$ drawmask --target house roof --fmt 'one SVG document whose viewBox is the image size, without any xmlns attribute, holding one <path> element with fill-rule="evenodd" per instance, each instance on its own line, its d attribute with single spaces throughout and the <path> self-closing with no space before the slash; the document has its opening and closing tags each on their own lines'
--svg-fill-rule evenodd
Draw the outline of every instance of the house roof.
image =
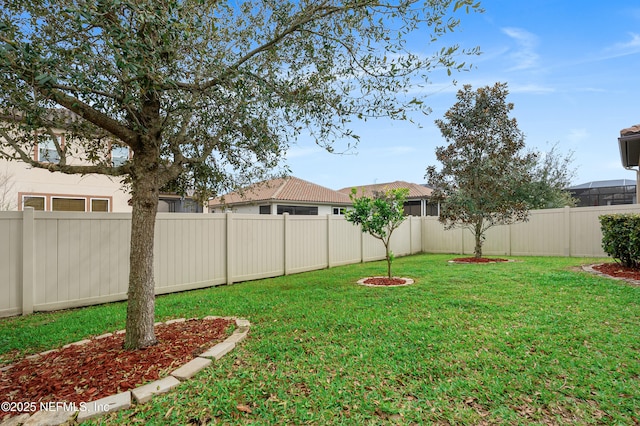
<svg viewBox="0 0 640 426">
<path fill-rule="evenodd" d="M 577 185 L 567 188 L 569 190 L 587 189 L 598 188 L 614 187 L 625 186 L 636 186 L 636 179 L 618 179 L 614 180 L 594 181 L 585 183 Z"/>
<path fill-rule="evenodd" d="M 421 199 L 430 197 L 433 193 L 433 189 L 418 184 L 401 181 L 393 181 L 395 182 L 349 187 L 341 189 L 338 191 L 344 194 L 351 194 L 352 188 L 356 188 L 359 194 L 363 192 L 368 196 L 372 196 L 374 192 L 380 192 L 393 189 L 404 188 L 409 188 L 409 193 L 406 199 Z"/>
<path fill-rule="evenodd" d="M 209 206 L 214 207 L 223 205 L 246 204 L 261 202 L 283 201 L 339 205 L 343 204 L 347 205 L 351 203 L 349 196 L 343 193 L 294 177 L 287 177 L 283 178 L 278 178 L 258 183 L 239 191 L 233 192 L 217 198 L 210 200 Z"/>
<path fill-rule="evenodd" d="M 618 138 L 621 161 L 624 168 L 629 168 L 635 167 L 640 165 L 640 123 L 631 127 L 620 130 L 620 137 Z"/>
</svg>

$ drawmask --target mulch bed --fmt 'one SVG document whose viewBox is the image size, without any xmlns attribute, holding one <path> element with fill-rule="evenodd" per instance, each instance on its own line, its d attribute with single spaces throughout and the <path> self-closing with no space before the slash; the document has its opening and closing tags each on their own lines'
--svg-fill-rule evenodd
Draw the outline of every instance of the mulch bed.
<svg viewBox="0 0 640 426">
<path fill-rule="evenodd" d="M 598 265 L 593 265 L 593 269 L 594 269 L 606 275 L 613 276 L 613 277 L 630 279 L 640 281 L 640 270 L 625 267 L 617 263 L 606 263 Z"/>
<path fill-rule="evenodd" d="M 0 371 L 0 402 L 66 402 L 79 404 L 92 401 L 129 390 L 151 381 L 166 377 L 171 372 L 226 338 L 228 329 L 234 322 L 228 319 L 217 318 L 202 320 L 192 320 L 156 326 L 155 332 L 158 344 L 141 350 L 127 351 L 122 348 L 124 341 L 124 334 L 115 335 L 99 339 L 93 339 L 88 343 L 81 345 L 75 345 L 33 358 L 20 360 L 4 371 Z M 8 413 L 13 416 L 19 412 Z"/>
<path fill-rule="evenodd" d="M 363 283 L 366 284 L 378 286 L 393 286 L 404 285 L 407 283 L 406 279 L 393 277 L 394 278 L 382 277 L 371 277 L 364 280 Z"/>
<path fill-rule="evenodd" d="M 467 257 L 463 258 L 456 258 L 452 260 L 452 262 L 457 263 L 492 263 L 505 262 L 509 262 L 509 260 L 508 259 L 496 258 L 484 258 Z"/>
</svg>

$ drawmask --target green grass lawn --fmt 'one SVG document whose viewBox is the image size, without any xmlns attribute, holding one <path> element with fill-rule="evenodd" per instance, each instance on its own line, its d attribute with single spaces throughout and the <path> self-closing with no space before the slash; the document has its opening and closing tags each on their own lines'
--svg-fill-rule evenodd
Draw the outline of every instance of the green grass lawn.
<svg viewBox="0 0 640 426">
<path fill-rule="evenodd" d="M 395 260 L 394 275 L 415 278 L 415 285 L 392 288 L 371 288 L 354 284 L 361 277 L 384 274 L 385 262 L 363 264 L 157 297 L 157 319 L 211 315 L 236 316 L 251 320 L 250 337 L 217 363 L 170 393 L 155 397 L 150 403 L 103 417 L 99 422 L 161 424 L 535 424 L 638 424 L 640 417 L 640 288 L 577 271 L 576 266 L 595 261 L 591 259 L 559 258 L 520 258 L 518 262 L 480 265 L 447 264 L 452 255 L 416 255 Z M 35 352 L 124 327 L 125 304 L 121 303 L 67 311 L 0 320 L 0 359 L 8 360 L 20 353 Z"/>
</svg>

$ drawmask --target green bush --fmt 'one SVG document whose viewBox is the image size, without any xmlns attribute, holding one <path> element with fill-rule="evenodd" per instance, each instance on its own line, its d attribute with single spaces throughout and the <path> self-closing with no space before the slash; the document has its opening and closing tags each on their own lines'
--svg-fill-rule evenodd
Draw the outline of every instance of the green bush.
<svg viewBox="0 0 640 426">
<path fill-rule="evenodd" d="M 602 244 L 603 248 L 606 253 L 624 266 L 637 269 L 640 269 L 640 214 L 610 214 L 599 216 L 603 235 Z"/>
</svg>

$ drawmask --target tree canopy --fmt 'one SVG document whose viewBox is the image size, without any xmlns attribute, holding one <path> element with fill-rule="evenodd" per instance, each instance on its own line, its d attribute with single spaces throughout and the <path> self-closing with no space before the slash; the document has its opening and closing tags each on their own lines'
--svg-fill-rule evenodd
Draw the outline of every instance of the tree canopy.
<svg viewBox="0 0 640 426">
<path fill-rule="evenodd" d="M 466 85 L 457 94 L 457 101 L 445 114 L 444 118 L 435 121 L 449 145 L 436 148 L 436 158 L 443 164 L 439 171 L 434 165 L 427 168 L 426 179 L 435 188 L 432 199 L 442 202 L 440 220 L 449 228 L 459 226 L 469 229 L 475 237 L 474 255 L 481 258 L 485 231 L 493 226 L 527 220 L 529 208 L 523 189 L 532 183 L 531 166 L 536 160 L 534 153 L 524 153 L 524 136 L 518 128 L 516 119 L 508 116 L 514 104 L 507 102 L 508 89 L 506 83 L 497 83 L 493 86 L 481 87 L 474 91 L 470 85 Z"/>
<path fill-rule="evenodd" d="M 536 209 L 561 208 L 567 206 L 574 207 L 577 201 L 567 189 L 571 185 L 571 181 L 575 175 L 575 167 L 572 166 L 573 160 L 573 151 L 563 155 L 558 150 L 558 145 L 556 142 L 547 152 L 534 152 L 535 155 L 530 168 L 532 176 L 531 180 L 522 190 L 531 210 Z"/>
<path fill-rule="evenodd" d="M 98 173 L 125 178 L 132 193 L 132 229 L 126 347 L 136 348 L 153 344 L 153 234 L 159 188 L 174 180 L 195 190 L 202 200 L 287 170 L 282 161 L 290 144 L 303 132 L 311 134 L 318 144 L 332 151 L 335 141 L 358 141 L 350 126 L 352 120 L 385 116 L 394 119 L 407 119 L 410 110 L 429 110 L 422 97 L 409 96 L 411 90 L 428 82 L 428 74 L 436 68 L 449 72 L 468 68 L 463 59 L 478 52 L 436 42 L 460 25 L 459 12 L 480 10 L 472 0 L 437 0 L 423 3 L 416 0 L 320 0 L 294 1 L 276 0 L 225 2 L 193 0 L 63 0 L 52 2 L 37 0 L 5 0 L 0 12 L 0 156 L 20 160 L 33 166 L 63 173 Z M 128 161 L 113 163 L 111 155 L 114 144 L 126 147 L 133 154 Z M 38 144 L 48 144 L 57 161 L 42 161 L 32 154 Z"/>
<path fill-rule="evenodd" d="M 409 188 L 402 188 L 390 189 L 383 192 L 377 192 L 372 196 L 362 195 L 358 196 L 356 188 L 353 188 L 350 197 L 353 203 L 353 209 L 347 211 L 345 216 L 348 221 L 356 225 L 360 225 L 362 233 L 367 233 L 383 242 L 385 249 L 385 258 L 387 262 L 387 274 L 388 278 L 392 278 L 391 266 L 393 259 L 393 254 L 390 249 L 390 241 L 394 230 L 398 228 L 406 218 L 404 214 L 404 203 L 409 193 Z"/>
</svg>

